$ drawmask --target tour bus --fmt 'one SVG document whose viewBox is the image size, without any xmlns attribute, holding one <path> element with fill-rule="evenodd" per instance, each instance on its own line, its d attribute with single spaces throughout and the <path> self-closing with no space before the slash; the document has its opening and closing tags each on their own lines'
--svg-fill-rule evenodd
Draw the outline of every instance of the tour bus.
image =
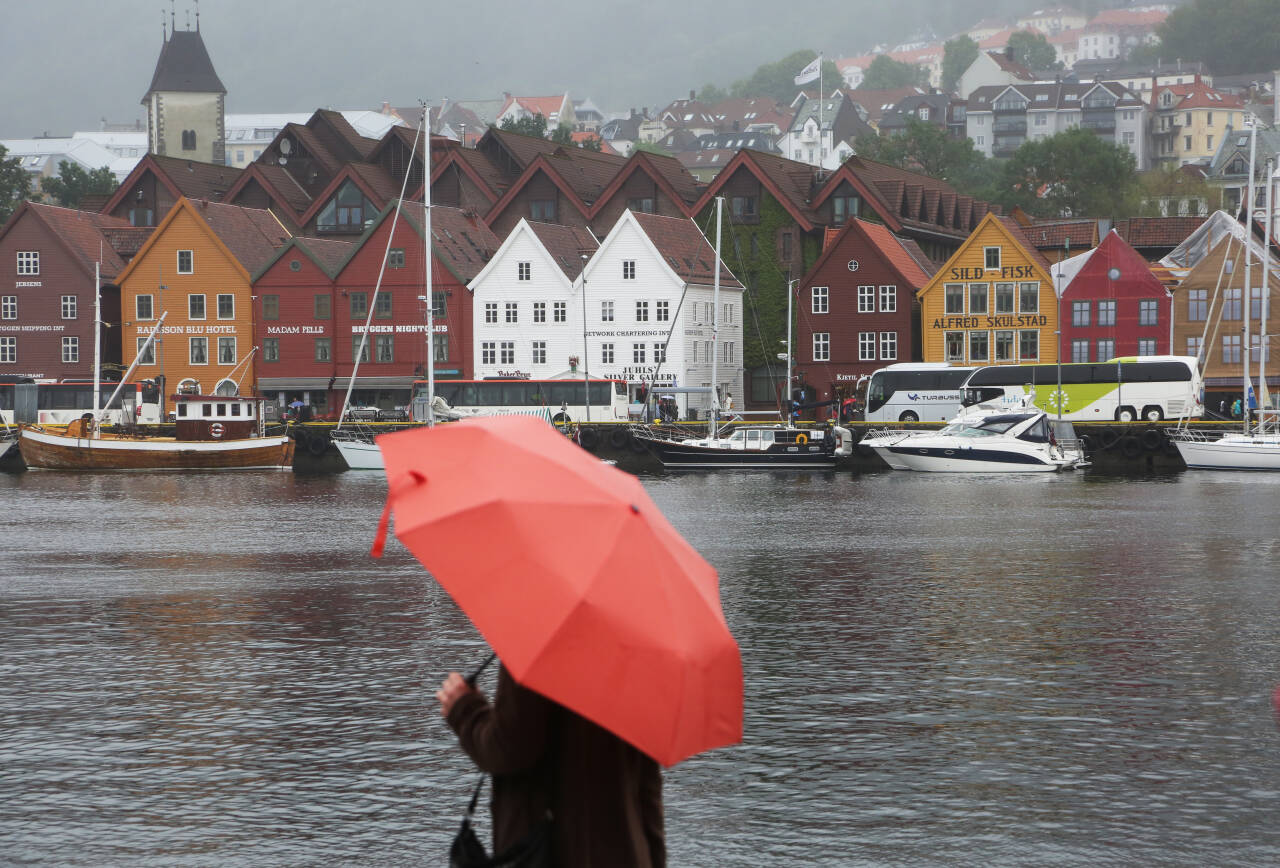
<svg viewBox="0 0 1280 868">
<path fill-rule="evenodd" d="M 1025 395 L 1034 390 L 1034 405 L 1056 415 L 1059 409 L 1058 381 L 1062 384 L 1062 419 L 1072 421 L 1158 421 L 1170 418 L 1202 416 L 1203 385 L 1196 356 L 1143 356 L 1111 359 L 1107 362 L 992 366 L 975 369 L 964 384 L 963 405 L 1020 406 Z"/>
<path fill-rule="evenodd" d="M 951 366 L 945 363 L 897 363 L 878 370 L 872 374 L 867 388 L 864 419 L 868 422 L 886 422 L 947 421 L 961 409 L 961 386 L 975 368 Z"/>
<path fill-rule="evenodd" d="M 31 416 L 31 406 L 24 403 L 24 392 L 28 395 L 34 392 L 34 419 L 25 418 L 21 421 L 34 421 L 40 424 L 65 425 L 87 413 L 94 413 L 94 383 L 85 381 L 37 382 L 29 380 L 25 382 L 0 382 L 0 415 L 7 424 L 15 424 L 18 409 L 26 408 L 26 416 Z M 135 424 L 156 424 L 160 422 L 159 387 L 151 381 L 126 384 L 103 415 L 103 424 L 118 425 L 123 423 L 122 413 L 124 405 L 129 404 Z M 99 404 L 104 407 L 119 383 L 102 382 L 99 386 Z"/>
<path fill-rule="evenodd" d="M 552 379 L 440 380 L 435 383 L 435 394 L 453 408 L 469 414 L 488 415 L 527 413 L 538 408 L 544 408 L 555 422 L 628 421 L 628 388 L 625 380 L 591 379 L 589 397 L 586 384 L 582 379 Z M 411 418 L 415 421 L 426 421 L 427 405 L 427 380 L 416 380 L 414 384 Z"/>
</svg>

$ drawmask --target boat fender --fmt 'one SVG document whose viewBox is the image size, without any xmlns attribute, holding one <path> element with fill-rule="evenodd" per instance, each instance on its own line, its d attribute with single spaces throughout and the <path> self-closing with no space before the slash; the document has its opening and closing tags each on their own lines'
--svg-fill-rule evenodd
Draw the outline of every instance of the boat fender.
<svg viewBox="0 0 1280 868">
<path fill-rule="evenodd" d="M 1141 436 L 1142 445 L 1146 450 L 1154 452 L 1161 449 L 1165 440 L 1162 430 L 1152 428 L 1143 432 Z"/>
<path fill-rule="evenodd" d="M 1130 459 L 1135 458 L 1142 454 L 1143 450 L 1142 444 L 1138 437 L 1130 435 L 1126 435 L 1120 442 L 1120 450 L 1123 456 Z"/>
<path fill-rule="evenodd" d="M 589 451 L 594 451 L 599 444 L 599 435 L 594 428 L 587 427 L 579 428 L 578 435 L 578 441 L 581 447 Z"/>
<path fill-rule="evenodd" d="M 217 438 L 222 437 L 224 430 L 223 426 L 220 422 L 215 422 L 210 425 L 210 433 L 212 437 Z"/>
<path fill-rule="evenodd" d="M 617 427 L 610 433 L 610 445 L 616 449 L 622 449 L 626 447 L 629 439 L 629 431 L 624 427 Z"/>
<path fill-rule="evenodd" d="M 318 457 L 324 454 L 327 450 L 329 446 L 329 439 L 322 435 L 313 435 L 308 437 L 307 444 L 307 448 L 311 455 Z"/>
<path fill-rule="evenodd" d="M 1101 448 L 1105 450 L 1110 449 L 1115 446 L 1119 439 L 1119 434 L 1114 430 L 1110 428 L 1103 428 L 1098 435 Z"/>
<path fill-rule="evenodd" d="M 809 439 L 807 434 L 803 433 L 796 434 L 795 443 L 798 445 L 806 445 Z"/>
<path fill-rule="evenodd" d="M 633 435 L 629 438 L 631 450 L 639 455 L 648 451 L 644 442 Z"/>
<path fill-rule="evenodd" d="M 1095 447 L 1095 441 L 1093 435 L 1089 434 L 1082 434 L 1079 439 L 1086 453 L 1090 453 L 1094 451 Z"/>
</svg>

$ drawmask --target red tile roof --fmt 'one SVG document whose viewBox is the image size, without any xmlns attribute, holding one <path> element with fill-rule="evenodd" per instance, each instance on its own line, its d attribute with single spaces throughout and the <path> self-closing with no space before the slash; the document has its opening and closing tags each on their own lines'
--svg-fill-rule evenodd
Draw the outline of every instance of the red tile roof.
<svg viewBox="0 0 1280 868">
<path fill-rule="evenodd" d="M 143 159 L 151 161 L 154 165 L 174 186 L 180 195 L 219 201 L 235 182 L 241 173 L 240 169 L 219 164 L 205 163 L 179 158 L 152 154 Z"/>
<path fill-rule="evenodd" d="M 251 274 L 255 273 L 276 255 L 277 251 L 289 238 L 289 232 L 267 211 L 196 200 L 189 200 L 196 214 L 200 215 L 246 270 Z"/>
<path fill-rule="evenodd" d="M 477 276 L 501 244 L 500 239 L 475 215 L 460 209 L 443 206 L 433 206 L 431 210 L 432 232 L 432 248 L 436 259 L 447 266 L 461 282 L 465 283 Z"/>
<path fill-rule="evenodd" d="M 1168 90 L 1181 99 L 1175 100 L 1172 110 L 1183 110 L 1199 108 L 1243 109 L 1245 104 L 1241 96 L 1218 91 L 1203 83 L 1198 77 L 1193 83 L 1162 85 L 1153 89 L 1151 106 L 1159 111 L 1162 107 L 1158 105 L 1159 95 Z"/>
<path fill-rule="evenodd" d="M 909 96 L 919 95 L 925 93 L 922 89 L 913 86 L 890 89 L 874 90 L 859 89 L 851 91 L 847 94 L 850 99 L 866 110 L 868 123 L 878 124 L 885 112 L 890 110 L 899 102 Z"/>
<path fill-rule="evenodd" d="M 301 236 L 296 236 L 290 242 L 296 246 L 305 250 L 331 278 L 335 276 L 341 265 L 350 257 L 356 246 L 355 242 L 327 239 L 323 239 Z"/>
<path fill-rule="evenodd" d="M 561 109 L 565 102 L 565 94 L 540 97 L 516 97 L 508 95 L 498 114 L 499 118 L 511 107 L 513 103 L 517 103 L 531 114 L 540 114 L 551 124 L 553 115 L 558 116 Z"/>
<path fill-rule="evenodd" d="M 101 261 L 101 276 L 103 280 L 112 280 L 124 269 L 125 261 L 111 244 L 105 230 L 133 230 L 128 221 L 96 213 L 31 202 L 26 204 L 30 214 L 45 223 L 53 234 L 62 240 L 85 273 L 93 274 L 95 262 Z"/>
<path fill-rule="evenodd" d="M 665 261 L 685 282 L 710 286 L 715 281 L 716 251 L 691 219 L 666 217 L 650 214 L 630 212 Z M 721 261 L 720 274 L 720 283 L 722 287 L 742 289 L 742 285 Z"/>
<path fill-rule="evenodd" d="M 1040 251 L 1030 240 L 1024 232 L 1022 227 L 1014 218 L 1005 216 L 995 216 L 1008 231 L 1015 241 L 1020 245 L 1030 258 L 1036 262 L 1047 274 L 1051 268 L 1050 263 Z"/>
<path fill-rule="evenodd" d="M 1025 66 L 1012 60 L 1002 52 L 988 52 L 988 54 L 1002 70 L 1018 77 L 1026 81 L 1034 81 L 1035 77 L 1033 73 Z M 1007 43 L 1010 32 L 1004 35 L 1004 43 Z"/>
<path fill-rule="evenodd" d="M 1114 228 L 1129 245 L 1135 248 L 1175 247 L 1183 242 L 1206 221 L 1207 217 L 1151 217 L 1147 218 L 1134 218 L 1117 221 Z"/>
<path fill-rule="evenodd" d="M 581 254 L 586 253 L 590 256 L 599 246 L 598 241 L 586 230 L 578 227 L 531 221 L 526 221 L 529 227 L 564 273 L 571 280 L 575 280 L 582 271 L 585 263 Z"/>
<path fill-rule="evenodd" d="M 877 248 L 883 253 L 897 271 L 907 279 L 915 290 L 922 288 L 936 271 L 936 267 L 929 271 L 903 245 L 903 240 L 892 234 L 883 225 L 855 219 L 856 226 L 863 231 Z M 917 246 L 916 250 L 921 258 L 925 255 Z"/>
<path fill-rule="evenodd" d="M 1064 250 L 1064 240 L 1070 241 L 1070 249 L 1079 251 L 1093 247 L 1097 242 L 1097 221 L 1092 219 L 1056 221 L 1039 221 L 1023 226 L 1024 235 L 1039 249 L 1047 253 Z"/>
</svg>

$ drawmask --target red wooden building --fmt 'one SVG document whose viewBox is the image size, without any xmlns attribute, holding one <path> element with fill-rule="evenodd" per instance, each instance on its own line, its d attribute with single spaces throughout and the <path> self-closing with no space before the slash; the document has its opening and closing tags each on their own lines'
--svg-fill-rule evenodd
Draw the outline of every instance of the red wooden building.
<svg viewBox="0 0 1280 868">
<path fill-rule="evenodd" d="M 1172 294 L 1152 272 L 1146 260 L 1113 229 L 1095 249 L 1054 266 L 1055 283 L 1061 281 L 1062 357 L 1064 361 L 1079 362 L 1105 361 L 1118 356 L 1169 354 L 1172 329 Z"/>
<path fill-rule="evenodd" d="M 851 218 L 841 230 L 828 230 L 826 248 L 799 283 L 795 303 L 797 327 L 793 348 L 795 366 L 793 387 L 804 388 L 804 401 L 824 401 L 851 394 L 859 379 L 888 364 L 919 360 L 918 314 L 912 314 L 915 297 L 937 268 L 913 241 L 894 235 L 884 225 Z"/>
<path fill-rule="evenodd" d="M 102 335 L 101 358 L 105 368 L 118 370 L 121 361 L 120 292 L 114 281 L 151 230 L 132 228 L 127 221 L 104 215 L 25 201 L 0 231 L 0 375 L 53 380 L 88 380 L 93 378 L 95 303 L 95 265 L 100 262 Z"/>
</svg>

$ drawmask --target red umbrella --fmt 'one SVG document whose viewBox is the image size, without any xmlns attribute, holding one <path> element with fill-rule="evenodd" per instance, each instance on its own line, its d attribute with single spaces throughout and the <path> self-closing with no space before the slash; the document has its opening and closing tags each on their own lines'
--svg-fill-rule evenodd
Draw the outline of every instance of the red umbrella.
<svg viewBox="0 0 1280 868">
<path fill-rule="evenodd" d="M 380 554 L 388 512 L 395 510 L 395 536 L 425 565 L 474 623 L 517 681 L 598 723 L 667 766 L 706 749 L 741 741 L 743 677 L 740 656 L 721 611 L 716 571 L 673 528 L 634 477 L 601 462 L 536 417 L 505 416 L 459 422 L 379 436 L 390 491 L 373 554 Z"/>
</svg>

